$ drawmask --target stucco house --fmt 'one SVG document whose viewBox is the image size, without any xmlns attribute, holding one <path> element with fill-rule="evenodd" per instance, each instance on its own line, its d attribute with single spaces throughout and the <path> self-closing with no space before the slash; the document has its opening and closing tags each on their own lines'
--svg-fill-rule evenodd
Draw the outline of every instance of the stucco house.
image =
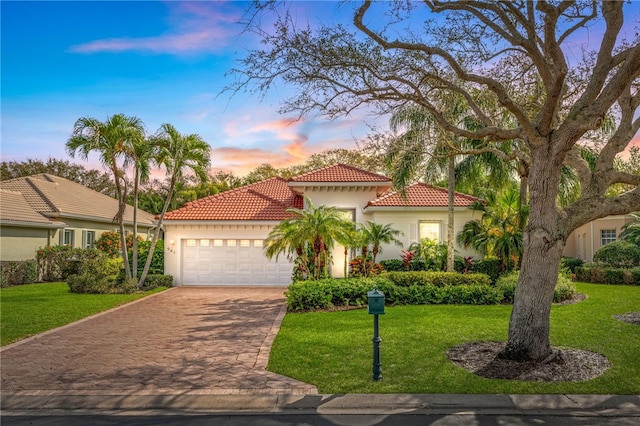
<svg viewBox="0 0 640 426">
<path fill-rule="evenodd" d="M 571 233 L 567 240 L 563 255 L 581 259 L 587 262 L 592 262 L 595 253 L 603 246 L 611 242 L 617 241 L 624 225 L 633 222 L 634 218 L 630 215 L 616 215 L 598 219 L 581 226 Z"/>
<path fill-rule="evenodd" d="M 0 182 L 0 260 L 9 261 L 33 259 L 38 248 L 48 245 L 69 245 L 73 247 L 90 247 L 97 238 L 105 231 L 118 231 L 118 225 L 112 221 L 118 209 L 117 200 L 69 180 L 48 174 L 39 174 Z M 138 233 L 145 239 L 154 226 L 153 215 L 138 209 Z M 133 206 L 127 206 L 125 213 L 126 232 L 132 232 Z"/>
<path fill-rule="evenodd" d="M 365 223 L 370 220 L 382 224 L 390 224 L 404 234 L 400 238 L 405 248 L 425 237 L 446 241 L 447 217 L 447 189 L 418 183 L 406 189 L 406 198 L 392 190 L 391 180 L 385 176 L 346 165 L 339 164 L 303 174 L 288 180 L 276 177 L 197 200 L 166 214 L 163 226 L 165 233 L 165 273 L 173 275 L 176 285 L 288 285 L 291 280 L 293 264 L 284 255 L 270 261 L 263 253 L 263 244 L 270 231 L 282 220 L 292 216 L 286 209 L 292 207 L 303 208 L 305 195 L 316 206 L 324 205 L 333 206 L 343 211 L 357 223 Z M 478 198 L 456 192 L 454 201 L 455 209 L 455 229 L 456 235 L 466 222 L 475 218 L 479 214 L 469 209 L 470 204 Z M 337 277 L 343 276 L 344 248 L 336 247 L 333 254 L 332 276 Z M 391 245 L 383 247 L 378 259 L 400 258 L 402 247 Z M 460 255 L 473 255 L 461 247 L 455 247 Z"/>
</svg>

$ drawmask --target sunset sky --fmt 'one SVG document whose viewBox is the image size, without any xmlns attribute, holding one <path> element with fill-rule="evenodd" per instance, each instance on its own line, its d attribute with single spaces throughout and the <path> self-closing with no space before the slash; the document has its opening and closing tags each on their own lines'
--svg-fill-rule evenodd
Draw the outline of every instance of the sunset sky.
<svg viewBox="0 0 640 426">
<path fill-rule="evenodd" d="M 231 76 L 225 76 L 247 49 L 258 45 L 256 39 L 249 34 L 242 34 L 243 26 L 238 24 L 248 4 L 241 2 L 157 2 L 153 1 L 13 2 L 2 1 L 2 90 L 1 161 L 56 158 L 71 160 L 63 148 L 78 117 L 89 116 L 103 121 L 113 114 L 122 113 L 143 119 L 149 133 L 153 133 L 165 122 L 172 123 L 181 133 L 197 133 L 212 146 L 212 167 L 231 171 L 240 176 L 266 161 L 277 168 L 304 162 L 311 154 L 334 148 L 355 148 L 355 140 L 366 136 L 375 118 L 364 114 L 330 122 L 320 118 L 297 121 L 295 116 L 283 116 L 276 113 L 285 88 L 280 87 L 262 100 L 247 93 L 221 93 L 233 80 Z M 337 21 L 349 15 L 338 2 L 299 2 L 295 4 L 299 18 Z"/>
<path fill-rule="evenodd" d="M 355 148 L 355 140 L 366 138 L 371 124 L 385 125 L 386 120 L 379 120 L 363 112 L 333 122 L 319 117 L 296 121 L 296 117 L 278 115 L 279 102 L 289 93 L 287 87 L 279 87 L 262 100 L 247 93 L 240 93 L 232 97 L 221 90 L 233 82 L 232 77 L 226 75 L 248 48 L 257 47 L 257 40 L 239 24 L 247 6 L 246 2 L 113 1 L 44 1 L 1 1 L 1 10 L 1 161 L 54 158 L 70 160 L 63 148 L 78 117 L 89 116 L 103 121 L 113 114 L 122 113 L 143 119 L 149 133 L 154 133 L 165 122 L 172 123 L 181 133 L 197 133 L 212 146 L 212 166 L 241 176 L 264 162 L 279 167 L 303 163 L 311 154 L 334 148 Z M 327 23 L 350 20 L 353 4 L 325 1 L 293 2 L 295 16 L 304 22 L 318 20 Z M 632 2 L 630 8 L 637 21 L 639 3 Z M 96 162 L 89 167 L 100 168 Z"/>
</svg>

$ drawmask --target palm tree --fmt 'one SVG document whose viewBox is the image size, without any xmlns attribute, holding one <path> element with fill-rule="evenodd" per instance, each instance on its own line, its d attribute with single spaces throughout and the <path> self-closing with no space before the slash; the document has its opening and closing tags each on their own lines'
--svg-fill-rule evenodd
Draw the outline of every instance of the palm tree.
<svg viewBox="0 0 640 426">
<path fill-rule="evenodd" d="M 133 204 L 134 208 L 133 215 L 133 230 L 132 251 L 132 277 L 137 278 L 138 258 L 138 245 L 137 238 L 138 230 L 137 213 L 139 205 L 139 192 L 140 184 L 147 183 L 149 179 L 150 165 L 157 151 L 150 139 L 144 138 L 132 140 L 129 149 L 129 156 L 133 162 L 134 170 Z"/>
<path fill-rule="evenodd" d="M 620 235 L 620 240 L 624 241 L 628 241 L 640 246 L 640 214 L 631 214 L 634 220 L 628 223 L 622 227 L 622 231 Z"/>
<path fill-rule="evenodd" d="M 375 264 L 378 253 L 381 251 L 380 244 L 394 244 L 402 247 L 402 242 L 396 238 L 403 233 L 400 231 L 392 228 L 391 224 L 382 225 L 368 220 L 367 224 L 362 226 L 361 229 L 363 232 L 365 243 L 372 246 L 372 251 L 371 249 L 373 263 Z"/>
<path fill-rule="evenodd" d="M 211 147 L 198 134 L 181 134 L 172 124 L 164 123 L 150 141 L 158 148 L 154 161 L 157 165 L 166 169 L 169 185 L 162 211 L 159 217 L 143 270 L 138 283 L 138 288 L 143 286 L 150 267 L 153 255 L 161 230 L 163 220 L 170 204 L 177 184 L 183 180 L 186 172 L 191 172 L 202 181 L 206 181 L 208 177 L 208 171 L 211 161 Z"/>
<path fill-rule="evenodd" d="M 117 114 L 110 117 L 104 122 L 91 117 L 83 117 L 77 120 L 74 126 L 72 135 L 66 144 L 66 151 L 73 158 L 77 153 L 81 158 L 86 160 L 91 152 L 96 152 L 102 164 L 110 170 L 113 175 L 119 207 L 114 219 L 119 225 L 121 237 L 121 244 L 125 269 L 125 275 L 127 279 L 131 279 L 131 271 L 129 266 L 124 225 L 124 214 L 126 207 L 126 177 L 124 171 L 128 164 L 128 148 L 132 142 L 143 138 L 144 132 L 144 124 L 140 119 L 122 114 Z"/>
<path fill-rule="evenodd" d="M 457 237 L 457 242 L 465 247 L 470 246 L 485 256 L 496 257 L 501 260 L 503 271 L 511 266 L 515 267 L 521 258 L 523 251 L 523 229 L 527 221 L 528 213 L 528 207 L 520 205 L 520 193 L 515 187 L 496 195 L 491 193 L 487 198 L 487 204 L 476 202 L 470 208 L 482 212 L 482 218 L 467 222 Z"/>
<path fill-rule="evenodd" d="M 265 242 L 265 255 L 271 258 L 284 252 L 289 254 L 304 255 L 307 251 L 311 253 L 311 257 L 308 261 L 308 269 L 315 280 L 320 278 L 324 271 L 326 275 L 329 262 L 329 254 L 336 240 L 341 239 L 353 228 L 353 223 L 344 218 L 341 211 L 334 207 L 322 206 L 316 207 L 306 196 L 304 209 L 292 208 L 286 210 L 295 216 L 284 220 L 271 231 Z"/>
</svg>

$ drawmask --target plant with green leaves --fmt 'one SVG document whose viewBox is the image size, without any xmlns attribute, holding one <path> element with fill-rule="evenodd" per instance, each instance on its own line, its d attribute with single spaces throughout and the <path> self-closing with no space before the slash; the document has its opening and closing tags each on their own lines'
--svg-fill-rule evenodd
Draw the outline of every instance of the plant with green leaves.
<svg viewBox="0 0 640 426">
<path fill-rule="evenodd" d="M 175 191 L 176 186 L 185 178 L 187 173 L 192 173 L 200 180 L 205 182 L 208 178 L 208 172 L 211 162 L 211 147 L 198 134 L 181 134 L 172 124 L 164 123 L 157 133 L 150 138 L 150 143 L 157 148 L 157 152 L 153 159 L 154 163 L 160 167 L 164 167 L 167 175 L 168 185 L 168 190 L 162 211 L 159 216 L 143 270 L 138 281 L 138 288 L 142 288 L 152 262 L 155 249 L 161 230 L 163 221 Z"/>
<path fill-rule="evenodd" d="M 308 249 L 311 254 L 306 267 L 314 281 L 328 274 L 328 267 L 330 260 L 330 253 L 336 240 L 345 238 L 353 231 L 353 222 L 346 219 L 337 208 L 323 205 L 317 207 L 305 196 L 304 208 L 290 208 L 286 210 L 294 216 L 281 222 L 269 233 L 265 243 L 265 255 L 269 258 L 277 257 L 281 254 L 303 256 Z"/>
<path fill-rule="evenodd" d="M 523 229 L 527 222 L 528 208 L 520 205 L 519 194 L 516 189 L 512 188 L 499 194 L 494 194 L 489 196 L 486 203 L 476 202 L 472 204 L 471 208 L 482 213 L 482 218 L 467 222 L 457 236 L 458 243 L 465 247 L 471 247 L 488 258 L 494 257 L 501 260 L 503 270 L 516 268 L 523 253 Z"/>
<path fill-rule="evenodd" d="M 120 229 L 121 247 L 126 247 L 126 235 L 124 225 L 124 215 L 127 203 L 125 170 L 129 163 L 129 157 L 130 147 L 134 142 L 144 138 L 144 124 L 139 118 L 127 116 L 123 114 L 115 114 L 103 122 L 91 117 L 82 117 L 75 122 L 72 134 L 66 144 L 66 151 L 72 158 L 77 154 L 83 159 L 88 159 L 90 153 L 94 152 L 98 154 L 100 162 L 111 170 L 116 188 L 116 194 L 118 201 L 118 210 L 114 218 Z M 132 276 L 127 253 L 124 249 L 122 253 L 124 260 L 126 276 L 129 280 Z"/>
<path fill-rule="evenodd" d="M 633 219 L 633 221 L 626 224 L 622 227 L 622 231 L 619 237 L 621 241 L 627 241 L 635 244 L 640 247 L 640 214 L 633 213 L 630 215 Z"/>
</svg>

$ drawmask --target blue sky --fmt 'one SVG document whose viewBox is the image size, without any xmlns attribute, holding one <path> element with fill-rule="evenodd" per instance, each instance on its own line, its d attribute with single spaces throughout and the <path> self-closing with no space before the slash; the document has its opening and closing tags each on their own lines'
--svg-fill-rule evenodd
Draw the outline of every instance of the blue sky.
<svg viewBox="0 0 640 426">
<path fill-rule="evenodd" d="M 371 125 L 386 126 L 386 119 L 379 119 L 360 111 L 349 117 L 332 121 L 316 117 L 297 121 L 294 116 L 282 116 L 277 113 L 280 100 L 287 97 L 287 88 L 279 87 L 262 100 L 242 92 L 233 97 L 219 92 L 233 80 L 225 75 L 250 48 L 257 46 L 257 41 L 238 24 L 247 6 L 246 2 L 178 1 L 2 1 L 0 5 L 1 27 L 1 86 L 0 161 L 23 161 L 29 158 L 45 160 L 49 157 L 69 159 L 64 148 L 75 121 L 84 115 L 104 120 L 113 114 L 122 113 L 138 117 L 144 121 L 149 133 L 153 133 L 165 122 L 172 123 L 181 133 L 199 133 L 212 147 L 212 167 L 243 175 L 262 163 L 269 163 L 277 167 L 303 163 L 311 154 L 334 148 L 355 148 L 355 141 L 366 137 Z M 326 23 L 349 20 L 353 5 L 333 1 L 293 2 L 294 13 L 303 21 L 319 19 Z M 625 6 L 630 15 L 625 25 L 632 27 L 639 18 L 640 3 L 634 1 Z M 579 56 L 581 42 L 599 42 L 599 33 L 596 25 L 588 35 L 589 40 L 577 40 L 573 54 Z M 86 166 L 100 168 L 98 163 L 91 161 Z"/>
<path fill-rule="evenodd" d="M 224 75 L 256 40 L 249 34 L 241 34 L 243 27 L 237 23 L 248 4 L 241 2 L 74 1 L 70 2 L 1 1 L 0 10 L 2 22 L 2 81 L 1 161 L 22 161 L 28 158 L 45 160 L 49 157 L 71 160 L 63 148 L 78 117 L 89 116 L 104 120 L 110 115 L 121 113 L 138 117 L 145 122 L 148 132 L 153 133 L 165 122 L 172 123 L 181 133 L 198 133 L 213 147 L 212 166 L 242 175 L 266 161 L 276 167 L 303 163 L 309 155 L 331 148 L 355 148 L 355 139 L 365 137 L 374 118 L 362 115 L 329 122 L 322 119 L 295 121 L 294 117 L 277 114 L 280 98 L 286 93 L 275 91 L 262 101 L 249 94 L 220 94 L 223 88 L 232 82 L 232 78 Z M 335 21 L 346 15 L 336 2 L 298 2 L 296 6 L 300 14 Z M 89 162 L 87 166 L 99 168 L 99 164 Z"/>
</svg>

